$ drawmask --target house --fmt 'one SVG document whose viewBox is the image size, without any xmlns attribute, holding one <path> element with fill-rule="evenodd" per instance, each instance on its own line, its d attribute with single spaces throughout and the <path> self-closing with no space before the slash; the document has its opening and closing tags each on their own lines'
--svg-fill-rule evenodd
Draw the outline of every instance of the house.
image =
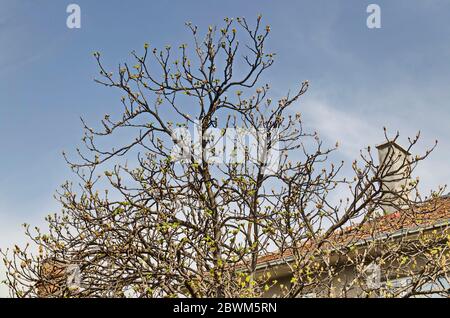
<svg viewBox="0 0 450 318">
<path fill-rule="evenodd" d="M 383 207 L 385 214 L 376 217 L 361 226 L 349 226 L 332 234 L 320 248 L 309 242 L 301 245 L 300 250 L 287 249 L 282 252 L 275 252 L 262 256 L 258 261 L 257 269 L 260 277 L 267 274 L 271 278 L 265 294 L 266 297 L 283 297 L 288 295 L 298 297 L 369 297 L 446 296 L 450 295 L 450 270 L 448 270 L 450 255 L 450 195 L 431 198 L 414 206 L 402 207 L 402 196 L 408 196 L 408 182 L 411 172 L 409 164 L 411 154 L 395 143 L 389 142 L 378 146 L 380 164 L 386 160 L 388 153 L 401 159 L 389 168 L 397 171 L 396 177 L 391 176 L 381 185 L 389 191 L 400 193 L 400 197 L 390 197 L 387 201 L 393 203 Z M 294 277 L 292 269 L 296 267 L 300 269 L 301 275 Z M 291 294 L 294 284 L 299 285 L 298 293 Z M 308 257 L 315 257 L 316 261 L 309 261 Z"/>
</svg>

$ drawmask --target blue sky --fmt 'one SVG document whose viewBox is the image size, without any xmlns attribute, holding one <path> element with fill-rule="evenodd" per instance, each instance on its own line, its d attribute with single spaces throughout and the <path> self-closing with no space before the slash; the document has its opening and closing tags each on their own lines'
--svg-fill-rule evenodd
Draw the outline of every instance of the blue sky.
<svg viewBox="0 0 450 318">
<path fill-rule="evenodd" d="M 83 116 L 94 124 L 104 113 L 118 112 L 120 107 L 117 94 L 94 83 L 97 69 L 91 52 L 102 51 L 106 64 L 113 66 L 129 59 L 129 51 L 141 49 L 145 41 L 158 48 L 168 44 L 176 45 L 189 40 L 189 34 L 184 26 L 184 21 L 190 21 L 204 29 L 210 24 L 220 24 L 224 17 L 246 16 L 251 21 L 260 12 L 273 29 L 267 47 L 277 53 L 277 60 L 263 79 L 273 87 L 274 94 L 281 94 L 295 88 L 305 79 L 310 80 L 310 91 L 296 107 L 302 112 L 307 126 L 317 130 L 332 146 L 337 139 L 342 145 L 339 156 L 348 161 L 358 156 L 359 149 L 367 145 L 374 145 L 383 140 L 382 126 L 386 126 L 392 131 L 399 130 L 404 138 L 421 130 L 423 137 L 419 150 L 439 139 L 438 149 L 418 171 L 425 190 L 450 181 L 450 170 L 447 165 L 450 154 L 450 2 L 445 0 L 347 0 L 269 1 L 260 0 L 234 1 L 159 1 L 17 0 L 12 1 L 0 0 L 0 248 L 22 240 L 21 223 L 41 224 L 45 214 L 59 210 L 52 196 L 62 182 L 73 178 L 61 155 L 62 150 L 73 151 L 80 142 L 82 132 L 79 117 Z M 74 30 L 66 28 L 66 6 L 76 2 L 81 8 L 82 28 Z M 381 8 L 382 29 L 368 29 L 366 25 L 368 3 L 377 3 Z M 6 296 L 5 290 L 0 288 L 0 296 Z"/>
</svg>

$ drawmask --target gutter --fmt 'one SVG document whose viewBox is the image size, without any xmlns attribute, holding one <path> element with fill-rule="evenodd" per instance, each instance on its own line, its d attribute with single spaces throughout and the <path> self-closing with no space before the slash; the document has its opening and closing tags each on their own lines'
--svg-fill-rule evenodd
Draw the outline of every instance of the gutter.
<svg viewBox="0 0 450 318">
<path fill-rule="evenodd" d="M 371 242 L 380 241 L 391 238 L 396 238 L 417 233 L 421 231 L 426 231 L 441 227 L 450 225 L 450 218 L 443 221 L 428 226 L 422 227 L 418 226 L 414 228 L 410 229 L 401 229 L 394 232 L 390 234 L 381 234 L 377 237 L 370 239 L 362 239 L 351 245 L 359 246 L 363 246 Z M 263 263 L 256 266 L 256 270 L 263 269 L 261 268 L 271 267 L 284 264 L 294 260 L 294 256 L 290 256 L 283 259 L 280 259 Z"/>
</svg>

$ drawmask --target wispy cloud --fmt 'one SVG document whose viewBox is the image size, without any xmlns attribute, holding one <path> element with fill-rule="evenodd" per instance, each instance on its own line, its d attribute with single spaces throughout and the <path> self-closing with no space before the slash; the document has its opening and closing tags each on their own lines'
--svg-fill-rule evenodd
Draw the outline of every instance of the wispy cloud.
<svg viewBox="0 0 450 318">
<path fill-rule="evenodd" d="M 327 100 L 312 99 L 305 101 L 302 108 L 307 125 L 318 132 L 320 136 L 324 137 L 327 141 L 333 143 L 338 141 L 341 146 L 340 152 L 348 158 L 353 158 L 358 155 L 359 150 L 380 140 L 380 130 L 375 124 L 364 118 L 359 117 L 353 113 L 343 111 L 331 106 Z"/>
<path fill-rule="evenodd" d="M 349 105 L 343 105 L 324 94 L 307 98 L 299 109 L 302 111 L 305 124 L 308 128 L 317 131 L 322 138 L 331 145 L 338 141 L 340 145 L 338 152 L 347 162 L 358 158 L 361 150 L 368 146 L 372 147 L 384 141 L 383 127 L 387 126 L 390 136 L 394 136 L 398 130 L 400 134 L 399 142 L 406 146 L 408 137 L 413 137 L 420 130 L 422 139 L 414 149 L 415 153 L 422 154 L 434 144 L 435 139 L 439 140 L 438 146 L 429 158 L 421 163 L 415 172 L 421 178 L 422 190 L 426 192 L 447 184 L 450 180 L 450 172 L 448 168 L 448 159 L 450 155 L 450 140 L 445 136 L 445 132 L 448 128 L 440 122 L 446 117 L 445 112 L 440 112 L 435 110 L 436 114 L 430 114 L 427 107 L 430 100 L 443 103 L 445 99 L 442 95 L 439 99 L 434 90 L 429 92 L 430 96 L 423 91 L 417 93 L 416 97 L 409 92 L 393 87 L 391 91 L 376 97 L 368 94 L 366 100 L 375 105 L 384 105 L 379 107 L 382 111 L 363 112 L 350 110 L 362 104 L 356 93 Z M 407 113 L 401 103 L 406 103 L 413 114 Z M 425 116 L 416 116 L 421 110 Z"/>
</svg>

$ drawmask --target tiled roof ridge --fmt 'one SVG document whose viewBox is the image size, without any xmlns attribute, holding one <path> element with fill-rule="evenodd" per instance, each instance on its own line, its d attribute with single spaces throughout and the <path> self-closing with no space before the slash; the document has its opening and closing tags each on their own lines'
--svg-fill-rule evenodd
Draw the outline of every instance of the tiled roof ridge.
<svg viewBox="0 0 450 318">
<path fill-rule="evenodd" d="M 418 204 L 415 210 L 407 209 L 384 215 L 378 216 L 368 222 L 369 227 L 364 229 L 364 225 L 356 224 L 349 226 L 337 231 L 328 238 L 329 241 L 335 239 L 335 243 L 345 243 L 345 238 L 354 236 L 361 235 L 360 240 L 366 239 L 376 236 L 388 235 L 403 230 L 409 230 L 413 228 L 440 224 L 440 221 L 446 220 L 450 220 L 450 195 L 428 200 Z M 270 252 L 261 256 L 258 261 L 258 264 L 263 264 L 269 262 L 276 261 L 286 257 L 292 256 L 292 248 L 287 248 L 282 252 Z M 425 217 L 422 220 L 416 217 L 421 215 Z M 366 230 L 373 230 L 371 232 Z M 432 209 L 429 208 L 433 205 Z"/>
</svg>

